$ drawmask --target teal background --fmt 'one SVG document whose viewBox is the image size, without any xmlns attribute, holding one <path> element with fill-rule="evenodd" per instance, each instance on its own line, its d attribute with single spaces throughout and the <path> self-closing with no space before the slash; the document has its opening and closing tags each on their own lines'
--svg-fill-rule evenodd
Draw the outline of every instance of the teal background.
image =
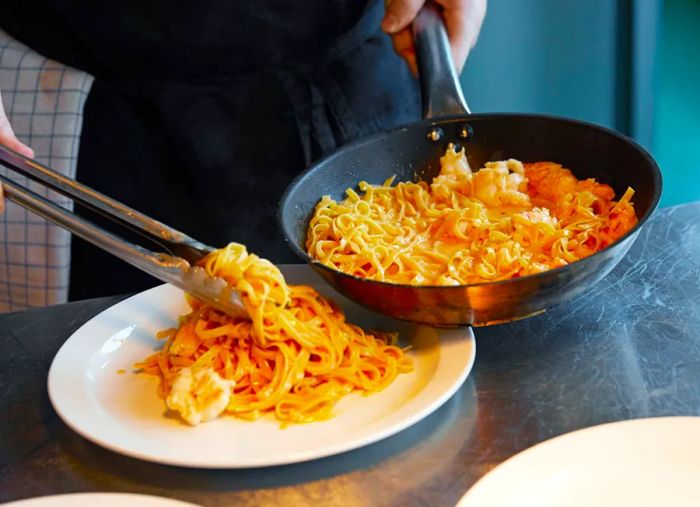
<svg viewBox="0 0 700 507">
<path fill-rule="evenodd" d="M 700 0 L 489 0 L 487 15 L 478 44 L 470 55 L 461 78 L 465 96 L 473 112 L 539 112 L 576 118 L 604 125 L 633 137 L 653 154 L 662 169 L 664 188 L 661 205 L 666 206 L 700 199 L 700 186 L 692 176 L 700 173 L 697 144 L 700 139 Z"/>
<path fill-rule="evenodd" d="M 466 100 L 473 112 L 520 112 L 547 113 L 583 119 L 613 127 L 617 126 L 616 86 L 618 82 L 617 61 L 617 2 L 608 0 L 489 0 L 487 14 L 478 43 L 469 56 L 461 79 Z"/>
<path fill-rule="evenodd" d="M 662 169 L 664 177 L 664 189 L 661 205 L 671 205 L 700 199 L 700 73 L 700 0 L 665 0 L 661 27 L 653 133 L 652 151 Z"/>
</svg>

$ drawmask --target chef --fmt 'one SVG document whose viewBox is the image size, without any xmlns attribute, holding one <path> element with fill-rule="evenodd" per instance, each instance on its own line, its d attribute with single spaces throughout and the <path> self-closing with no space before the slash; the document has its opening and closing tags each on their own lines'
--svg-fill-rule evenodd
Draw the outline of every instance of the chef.
<svg viewBox="0 0 700 507">
<path fill-rule="evenodd" d="M 323 155 L 356 138 L 419 119 L 419 94 L 415 77 L 416 67 L 410 24 L 425 0 L 329 0 L 277 0 L 202 2 L 175 0 L 167 2 L 96 2 L 92 0 L 2 0 L 0 7 L 0 28 L 43 55 L 92 74 L 96 78 L 85 106 L 76 179 L 208 244 L 220 246 L 232 241 L 246 244 L 250 250 L 277 263 L 295 261 L 277 229 L 276 210 L 283 191 L 295 175 Z M 71 257 L 81 265 L 71 273 L 70 296 L 72 300 L 140 290 L 156 284 L 155 280 L 75 237 Z M 478 35 L 486 10 L 486 0 L 436 0 L 442 8 L 455 62 L 460 71 Z M 0 104 L 0 142 L 31 158 L 32 150 L 15 137 Z"/>
</svg>

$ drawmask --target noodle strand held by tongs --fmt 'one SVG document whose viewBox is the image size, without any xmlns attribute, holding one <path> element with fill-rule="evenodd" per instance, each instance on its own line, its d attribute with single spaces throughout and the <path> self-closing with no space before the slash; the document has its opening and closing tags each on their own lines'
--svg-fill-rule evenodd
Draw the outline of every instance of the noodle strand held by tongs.
<svg viewBox="0 0 700 507">
<path fill-rule="evenodd" d="M 265 413 L 273 414 L 282 424 L 310 422 L 329 418 L 338 400 L 354 390 L 367 394 L 383 390 L 401 373 L 413 370 L 412 362 L 397 345 L 397 333 L 366 331 L 347 322 L 342 310 L 308 286 L 288 286 L 278 268 L 268 261 L 247 252 L 244 246 L 233 243 L 212 253 L 201 262 L 209 274 L 223 278 L 239 290 L 252 320 L 236 319 L 217 311 L 188 296 L 192 311 L 180 318 L 178 327 L 162 331 L 158 337 L 167 339 L 163 349 L 136 365 L 141 371 L 160 377 L 159 394 L 192 425 L 211 419 L 223 412 L 246 419 L 255 419 Z"/>
</svg>

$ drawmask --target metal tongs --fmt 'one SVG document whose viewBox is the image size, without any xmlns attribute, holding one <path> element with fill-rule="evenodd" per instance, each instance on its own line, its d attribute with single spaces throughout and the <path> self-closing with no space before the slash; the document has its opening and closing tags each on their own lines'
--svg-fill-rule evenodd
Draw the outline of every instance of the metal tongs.
<svg viewBox="0 0 700 507">
<path fill-rule="evenodd" d="M 186 235 L 45 166 L 23 156 L 4 146 L 0 146 L 0 164 L 69 198 L 120 225 L 137 232 L 166 249 L 168 253 L 155 252 L 134 244 L 97 226 L 91 222 L 59 206 L 40 195 L 0 174 L 0 182 L 8 199 L 65 229 L 162 281 L 172 284 L 217 309 L 236 317 L 248 317 L 240 293 L 221 278 L 209 276 L 197 263 L 214 249 Z"/>
</svg>

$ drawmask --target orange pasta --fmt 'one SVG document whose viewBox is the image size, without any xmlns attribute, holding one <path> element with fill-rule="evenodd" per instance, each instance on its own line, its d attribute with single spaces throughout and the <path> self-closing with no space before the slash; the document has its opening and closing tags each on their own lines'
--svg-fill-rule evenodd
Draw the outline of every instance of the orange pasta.
<svg viewBox="0 0 700 507">
<path fill-rule="evenodd" d="M 579 182 L 568 170 L 553 162 L 523 164 L 516 160 L 491 162 L 477 172 L 470 171 L 463 150 L 458 152 L 451 146 L 441 160 L 441 173 L 430 182 L 400 182 L 394 186 L 392 177 L 381 186 L 359 182 L 359 193 L 348 188 L 346 200 L 338 203 L 326 195 L 321 199 L 309 224 L 306 246 L 311 257 L 330 267 L 359 277 L 394 283 L 418 285 L 454 285 L 478 283 L 523 276 L 566 265 L 596 252 L 612 243 L 635 225 L 637 220 L 631 200 L 634 192 L 629 187 L 619 201 L 615 201 L 613 188 L 590 179 Z"/>
<path fill-rule="evenodd" d="M 202 264 L 209 274 L 223 278 L 238 289 L 252 320 L 232 318 L 188 296 L 192 312 L 181 317 L 178 326 L 161 332 L 157 337 L 167 339 L 163 349 L 136 365 L 141 371 L 160 377 L 159 393 L 171 409 L 176 410 L 191 424 L 197 424 L 226 413 L 246 419 L 254 419 L 265 413 L 273 414 L 281 423 L 303 423 L 329 418 L 336 401 L 352 391 L 371 393 L 384 389 L 401 373 L 412 371 L 412 362 L 396 344 L 397 334 L 377 331 L 368 332 L 346 322 L 342 310 L 307 286 L 288 286 L 278 268 L 268 261 L 248 253 L 243 245 L 232 243 L 206 257 Z"/>
</svg>

